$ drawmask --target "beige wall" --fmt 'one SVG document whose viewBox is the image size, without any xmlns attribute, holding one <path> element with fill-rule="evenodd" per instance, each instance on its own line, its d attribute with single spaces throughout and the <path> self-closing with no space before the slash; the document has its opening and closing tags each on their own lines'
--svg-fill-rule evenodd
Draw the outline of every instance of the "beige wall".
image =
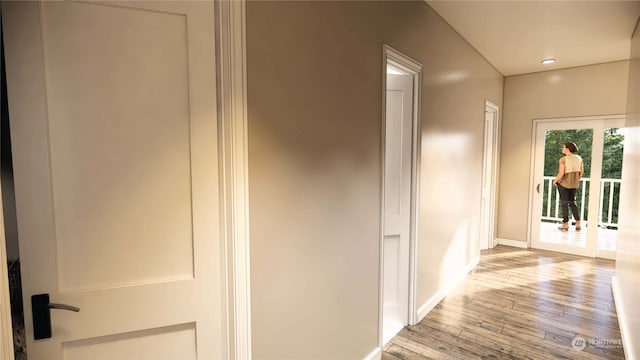
<svg viewBox="0 0 640 360">
<path fill-rule="evenodd" d="M 418 307 L 427 302 L 479 255 L 478 237 L 484 109 L 485 98 L 501 106 L 503 78 L 422 1 L 364 2 L 248 2 L 247 9 L 249 160 L 253 355 L 255 359 L 361 359 L 377 347 L 378 336 L 382 103 L 382 64 L 383 44 L 389 44 L 425 65 L 422 89 L 422 147 L 418 284 Z"/>
<path fill-rule="evenodd" d="M 626 110 L 627 87 L 629 64 L 628 60 L 617 62 L 507 77 L 504 82 L 504 117 L 502 130 L 500 183 L 498 207 L 498 223 L 497 238 L 527 242 L 528 203 L 531 162 L 531 148 L 532 126 L 534 119 L 599 115 L 624 114 Z"/>
<path fill-rule="evenodd" d="M 614 285 L 616 293 L 615 300 L 619 318 L 619 322 L 624 335 L 625 353 L 628 359 L 640 359 L 640 341 L 638 337 L 640 333 L 640 225 L 638 221 L 640 217 L 640 192 L 638 186 L 640 182 L 640 29 L 637 27 L 632 42 L 631 61 L 629 79 L 627 118 L 627 125 L 629 132 L 625 139 L 622 180 L 623 184 L 620 203 L 620 229 L 618 237 L 615 278 Z"/>
</svg>

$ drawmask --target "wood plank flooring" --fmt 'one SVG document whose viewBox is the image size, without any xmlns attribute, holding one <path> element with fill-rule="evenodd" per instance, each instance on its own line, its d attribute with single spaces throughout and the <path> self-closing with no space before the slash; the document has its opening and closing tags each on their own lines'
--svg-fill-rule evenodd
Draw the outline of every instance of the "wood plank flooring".
<svg viewBox="0 0 640 360">
<path fill-rule="evenodd" d="M 614 273 L 615 261 L 588 258 L 545 251 L 498 246 L 494 249 L 482 252 L 480 262 L 459 287 L 436 306 L 419 324 L 405 328 L 385 346 L 382 360 L 452 359 L 462 360 L 469 359 L 625 359 L 611 287 L 611 278 Z"/>
</svg>

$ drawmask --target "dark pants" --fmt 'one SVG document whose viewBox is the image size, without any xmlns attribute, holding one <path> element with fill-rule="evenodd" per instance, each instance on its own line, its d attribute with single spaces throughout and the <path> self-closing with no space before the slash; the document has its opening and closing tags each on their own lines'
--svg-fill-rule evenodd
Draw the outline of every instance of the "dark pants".
<svg viewBox="0 0 640 360">
<path fill-rule="evenodd" d="M 576 205 L 575 199 L 576 189 L 572 189 L 563 187 L 559 184 L 557 184 L 557 188 L 560 199 L 563 218 L 563 222 L 569 222 L 568 208 L 570 207 L 575 220 L 580 220 L 578 209 Z"/>
</svg>

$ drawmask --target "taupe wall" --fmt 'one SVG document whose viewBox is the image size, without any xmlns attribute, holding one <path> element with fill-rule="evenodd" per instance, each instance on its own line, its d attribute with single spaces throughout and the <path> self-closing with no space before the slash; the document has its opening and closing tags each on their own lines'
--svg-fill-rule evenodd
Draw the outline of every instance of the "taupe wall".
<svg viewBox="0 0 640 360">
<path fill-rule="evenodd" d="M 627 359 L 640 359 L 640 341 L 638 337 L 640 330 L 640 228 L 638 220 L 640 216 L 640 192 L 638 186 L 640 182 L 640 29 L 637 27 L 632 42 L 631 61 L 629 79 L 627 118 L 627 125 L 629 132 L 625 139 L 622 180 L 623 184 L 620 203 L 620 229 L 618 237 L 615 278 L 616 302 L 620 325 L 625 336 L 624 342 Z"/>
<path fill-rule="evenodd" d="M 378 335 L 380 229 L 383 44 L 388 44 L 423 63 L 422 106 L 422 149 L 418 259 L 418 306 L 425 304 L 479 255 L 478 242 L 484 108 L 485 98 L 501 106 L 503 78 L 422 1 L 364 2 L 247 2 L 249 161 L 253 354 L 255 359 L 361 359 L 377 347 Z"/>
<path fill-rule="evenodd" d="M 499 183 L 498 220 L 497 238 L 527 242 L 528 203 L 531 162 L 531 147 L 532 125 L 534 119 L 570 117 L 597 115 L 624 114 L 626 110 L 627 89 L 629 61 L 616 62 L 522 75 L 506 77 L 504 83 L 504 118 L 502 130 L 500 179 Z"/>
</svg>

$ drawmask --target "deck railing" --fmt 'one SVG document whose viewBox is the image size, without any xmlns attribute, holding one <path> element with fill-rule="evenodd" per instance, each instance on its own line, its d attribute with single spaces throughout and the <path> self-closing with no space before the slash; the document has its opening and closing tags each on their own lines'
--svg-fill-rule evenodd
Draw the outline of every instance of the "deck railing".
<svg viewBox="0 0 640 360">
<path fill-rule="evenodd" d="M 598 215 L 598 227 L 618 229 L 618 210 L 620 189 L 621 183 L 620 179 L 614 179 L 602 178 L 600 182 L 600 201 Z M 554 176 L 543 176 L 543 196 L 542 221 L 562 222 L 562 217 L 559 198 L 557 195 L 557 191 L 553 183 Z M 582 178 L 581 183 L 576 194 L 576 201 L 578 205 L 581 219 L 588 220 L 588 214 L 584 215 L 588 205 L 588 195 L 590 187 L 590 178 Z"/>
</svg>

